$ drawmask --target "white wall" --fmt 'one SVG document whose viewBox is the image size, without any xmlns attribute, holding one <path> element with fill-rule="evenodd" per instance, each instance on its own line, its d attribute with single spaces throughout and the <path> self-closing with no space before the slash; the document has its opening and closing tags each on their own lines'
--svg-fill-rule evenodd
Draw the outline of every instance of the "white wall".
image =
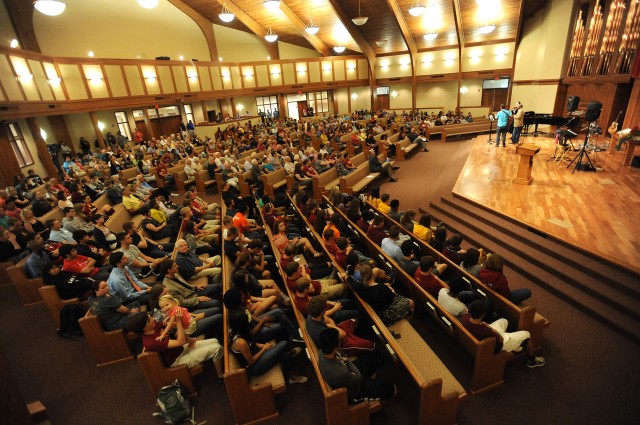
<svg viewBox="0 0 640 425">
<path fill-rule="evenodd" d="M 443 81 L 439 82 L 418 84 L 417 91 L 417 98 L 416 105 L 419 109 L 438 107 L 443 107 L 445 112 L 449 110 L 455 110 L 457 99 L 457 94 L 458 86 L 457 81 Z"/>
<path fill-rule="evenodd" d="M 319 57 L 322 56 L 319 52 L 313 49 L 306 48 L 295 45 L 288 43 L 278 41 L 279 56 L 281 60 L 303 58 Z"/>
<path fill-rule="evenodd" d="M 216 40 L 217 51 L 223 61 L 236 62 L 243 62 L 268 60 L 269 54 L 264 44 L 260 38 L 253 34 L 219 25 L 213 24 L 214 33 Z"/>
<path fill-rule="evenodd" d="M 390 84 L 389 87 L 390 93 L 389 97 L 390 109 L 405 109 L 410 110 L 412 106 L 412 88 L 410 83 L 403 83 L 401 84 Z"/>
<path fill-rule="evenodd" d="M 463 79 L 461 82 L 461 88 L 466 88 L 466 94 L 461 91 L 460 98 L 460 103 L 462 109 L 466 106 L 480 106 L 482 99 L 482 79 Z"/>
<path fill-rule="evenodd" d="M 196 58 L 202 61 L 211 61 L 206 40 L 201 30 L 192 19 L 167 1 L 161 1 L 156 9 L 144 9 L 134 0 L 83 0 L 70 2 L 64 13 L 56 17 L 51 17 L 35 12 L 33 17 L 35 31 L 42 53 L 55 56 L 86 57 L 89 50 L 93 50 L 95 57 L 106 58 L 143 58 L 152 59 L 158 56 L 169 56 L 176 61 L 181 54 L 186 59 Z"/>
</svg>

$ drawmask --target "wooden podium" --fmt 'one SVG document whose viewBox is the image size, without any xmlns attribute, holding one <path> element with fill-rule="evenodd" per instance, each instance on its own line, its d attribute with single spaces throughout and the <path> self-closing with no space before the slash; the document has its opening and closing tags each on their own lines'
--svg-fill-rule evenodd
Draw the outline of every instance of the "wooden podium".
<svg viewBox="0 0 640 425">
<path fill-rule="evenodd" d="M 540 151 L 540 147 L 532 144 L 522 144 L 516 146 L 516 154 L 520 155 L 517 173 L 517 177 L 513 179 L 513 183 L 527 185 L 532 183 L 533 179 L 531 173 L 533 162 L 533 156 Z"/>
</svg>

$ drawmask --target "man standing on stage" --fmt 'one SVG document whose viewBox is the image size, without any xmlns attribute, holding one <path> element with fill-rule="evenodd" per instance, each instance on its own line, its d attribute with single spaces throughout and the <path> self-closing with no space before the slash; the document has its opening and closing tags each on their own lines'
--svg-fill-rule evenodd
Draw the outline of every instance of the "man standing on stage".
<svg viewBox="0 0 640 425">
<path fill-rule="evenodd" d="M 524 116 L 523 105 L 518 101 L 512 110 L 513 114 L 514 120 L 513 124 L 514 126 L 512 134 L 512 144 L 520 144 L 520 136 L 522 131 L 523 125 L 523 120 Z"/>
<path fill-rule="evenodd" d="M 497 114 L 497 120 L 496 143 L 496 149 L 500 144 L 501 135 L 502 137 L 502 146 L 506 148 L 506 139 L 508 124 L 508 118 L 512 115 L 511 111 L 505 109 L 505 105 L 501 103 L 500 108 L 501 110 Z"/>
</svg>

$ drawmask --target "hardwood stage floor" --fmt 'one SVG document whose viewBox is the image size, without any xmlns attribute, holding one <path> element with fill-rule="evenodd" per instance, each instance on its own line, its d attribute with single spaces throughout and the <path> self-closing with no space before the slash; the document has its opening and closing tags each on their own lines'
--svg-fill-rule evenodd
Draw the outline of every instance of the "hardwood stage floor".
<svg viewBox="0 0 640 425">
<path fill-rule="evenodd" d="M 604 169 L 599 172 L 587 172 L 577 171 L 571 175 L 573 169 L 549 159 L 553 157 L 555 146 L 555 139 L 547 137 L 522 137 L 521 141 L 538 145 L 541 149 L 535 157 L 532 171 L 533 183 L 527 186 L 511 183 L 516 174 L 519 156 L 515 154 L 515 145 L 510 145 L 508 139 L 506 148 L 496 148 L 494 144 L 487 144 L 488 136 L 479 136 L 474 143 L 466 163 L 453 189 L 454 193 L 519 221 L 550 235 L 634 270 L 640 270 L 640 169 L 622 165 L 623 151 L 612 154 L 598 152 L 595 156 L 597 165 Z M 570 152 L 569 157 L 573 158 L 575 154 Z"/>
</svg>

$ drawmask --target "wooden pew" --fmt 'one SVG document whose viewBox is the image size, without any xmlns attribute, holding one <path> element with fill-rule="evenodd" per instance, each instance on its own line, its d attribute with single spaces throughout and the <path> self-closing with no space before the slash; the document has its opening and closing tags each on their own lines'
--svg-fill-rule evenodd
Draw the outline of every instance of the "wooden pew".
<svg viewBox="0 0 640 425">
<path fill-rule="evenodd" d="M 396 144 L 396 155 L 395 160 L 405 160 L 407 155 L 413 151 L 418 147 L 418 143 L 411 142 L 409 138 L 406 138 Z"/>
<path fill-rule="evenodd" d="M 490 121 L 487 119 L 479 119 L 471 123 L 461 124 L 456 124 L 441 126 L 443 127 L 442 140 L 446 142 L 447 138 L 464 135 L 479 134 L 485 133 L 489 132 L 490 128 Z"/>
<path fill-rule="evenodd" d="M 274 172 L 261 176 L 263 180 L 265 188 L 265 193 L 272 198 L 275 196 L 275 192 L 287 184 L 287 179 L 286 181 L 287 174 L 286 170 L 282 168 Z"/>
<path fill-rule="evenodd" d="M 38 289 L 42 299 L 44 302 L 56 325 L 56 329 L 60 327 L 60 312 L 65 305 L 80 304 L 78 297 L 66 300 L 61 299 L 55 286 L 47 286 L 43 286 Z"/>
<path fill-rule="evenodd" d="M 263 375 L 249 379 L 245 369 L 241 367 L 231 351 L 227 308 L 223 306 L 224 352 L 224 379 L 227 392 L 237 424 L 255 424 L 275 420 L 279 415 L 275 402 L 275 395 L 282 393 L 286 390 L 285 378 L 279 364 Z M 227 291 L 230 286 L 231 272 L 233 268 L 233 263 L 224 253 L 224 244 L 222 244 L 222 257 L 223 263 L 222 272 L 223 292 Z M 225 208 L 223 204 L 222 214 L 225 215 Z M 250 410 L 246 406 L 251 406 Z"/>
<path fill-rule="evenodd" d="M 206 189 L 211 186 L 216 187 L 216 183 L 215 179 L 211 179 L 207 170 L 202 170 L 197 173 L 195 178 L 195 182 L 197 190 L 201 193 L 206 194 Z"/>
<path fill-rule="evenodd" d="M 186 390 L 189 397 L 194 397 L 198 395 L 192 378 L 202 373 L 204 365 L 200 364 L 191 369 L 184 365 L 173 367 L 166 367 L 159 353 L 155 352 L 147 352 L 145 351 L 138 356 L 138 360 L 153 397 L 157 396 L 160 389 L 164 386 L 171 384 L 177 379 Z"/>
<path fill-rule="evenodd" d="M 527 305 L 520 306 L 513 303 L 496 292 L 491 288 L 485 285 L 478 279 L 464 271 L 459 265 L 454 263 L 442 254 L 431 247 L 428 242 L 421 239 L 412 233 L 403 230 L 404 233 L 408 234 L 417 245 L 421 247 L 425 255 L 431 255 L 440 263 L 447 264 L 447 274 L 450 278 L 457 277 L 465 277 L 471 284 L 475 291 L 484 297 L 488 297 L 492 299 L 495 312 L 501 317 L 506 318 L 511 325 L 515 324 L 515 330 L 526 330 L 530 332 L 532 343 L 536 349 L 541 347 L 542 337 L 544 329 L 550 326 L 550 322 L 538 313 L 535 306 Z M 397 225 L 401 227 L 398 223 L 369 204 L 365 203 L 362 208 L 368 208 L 384 218 L 386 226 Z"/>
<path fill-rule="evenodd" d="M 118 175 L 119 173 L 120 180 L 123 184 L 126 183 L 130 183 L 135 180 L 136 180 L 136 176 L 140 173 L 137 167 L 133 167 L 131 168 L 126 169 L 122 170 L 119 170 Z"/>
<path fill-rule="evenodd" d="M 188 177 L 184 170 L 184 166 L 181 166 L 179 170 L 175 170 L 173 173 L 177 190 L 182 192 L 186 191 L 187 187 L 196 184 L 196 177 Z"/>
<path fill-rule="evenodd" d="M 24 268 L 28 257 L 26 257 L 14 266 L 13 262 L 6 270 L 9 277 L 5 282 L 12 282 L 21 299 L 24 306 L 34 305 L 43 302 L 39 290 L 44 284 L 42 278 L 30 278 L 28 277 Z"/>
<path fill-rule="evenodd" d="M 92 314 L 90 309 L 85 316 L 79 320 L 79 324 L 85 339 L 99 367 L 126 361 L 133 359 L 127 340 L 125 333 L 121 330 L 111 331 L 107 332 L 103 330 L 102 326 L 98 317 Z"/>
<path fill-rule="evenodd" d="M 458 403 L 467 396 L 463 388 L 427 344 L 406 319 L 399 321 L 387 328 L 374 310 L 355 293 L 356 299 L 367 316 L 372 320 L 374 331 L 393 359 L 404 367 L 409 375 L 420 389 L 419 424 L 455 424 Z M 307 228 L 314 239 L 320 243 L 327 254 L 332 260 L 337 271 L 343 275 L 344 271 L 337 263 L 321 242 L 321 238 L 295 206 L 294 207 L 299 218 L 305 222 Z M 391 332 L 402 334 L 402 339 L 396 339 Z"/>
<path fill-rule="evenodd" d="M 119 233 L 123 231 L 123 224 L 130 221 L 134 222 L 136 228 L 139 227 L 144 217 L 140 214 L 133 215 L 122 205 L 115 209 L 115 212 L 109 217 L 105 223 L 105 226 L 115 234 Z"/>
<path fill-rule="evenodd" d="M 369 163 L 367 161 L 364 166 L 358 168 L 346 176 L 340 178 L 340 182 L 339 185 L 341 192 L 351 194 L 357 193 L 364 189 L 377 178 L 380 176 L 380 173 L 370 171 Z"/>
<path fill-rule="evenodd" d="M 416 304 L 416 310 L 425 312 L 432 317 L 439 326 L 462 346 L 475 359 L 471 381 L 471 393 L 476 394 L 501 386 L 504 381 L 504 371 L 507 361 L 513 358 L 513 354 L 505 352 L 494 353 L 496 341 L 492 338 L 480 341 L 470 334 L 458 319 L 452 315 L 438 303 L 437 299 L 420 287 L 415 281 L 413 277 L 409 275 L 375 243 L 354 223 L 350 222 L 341 210 L 336 211 L 348 225 L 352 232 L 356 233 L 361 244 L 361 248 L 372 258 L 378 260 L 378 264 L 385 264 L 389 270 L 397 270 L 396 281 L 404 287 Z"/>
<path fill-rule="evenodd" d="M 313 195 L 314 199 L 321 199 L 322 195 L 326 192 L 330 191 L 333 187 L 340 184 L 340 178 L 335 167 L 333 167 L 323 173 L 313 177 L 312 181 Z"/>
</svg>

